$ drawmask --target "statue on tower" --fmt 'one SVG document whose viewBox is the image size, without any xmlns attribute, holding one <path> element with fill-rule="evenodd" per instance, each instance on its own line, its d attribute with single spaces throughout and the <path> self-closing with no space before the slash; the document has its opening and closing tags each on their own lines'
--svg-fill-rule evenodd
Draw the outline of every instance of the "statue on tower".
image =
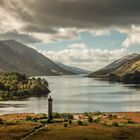
<svg viewBox="0 0 140 140">
<path fill-rule="evenodd" d="M 53 98 L 52 100 L 51 96 L 49 96 L 48 101 L 48 120 L 52 120 L 53 119 L 52 112 L 52 108 Z"/>
</svg>

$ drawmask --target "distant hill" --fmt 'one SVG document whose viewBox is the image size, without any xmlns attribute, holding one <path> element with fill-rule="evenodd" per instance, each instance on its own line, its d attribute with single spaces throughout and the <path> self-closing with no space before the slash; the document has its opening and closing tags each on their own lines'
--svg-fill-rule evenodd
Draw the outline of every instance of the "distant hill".
<svg viewBox="0 0 140 140">
<path fill-rule="evenodd" d="M 29 76 L 34 76 L 53 75 L 63 75 L 75 74 L 71 72 L 66 70 L 59 66 L 51 60 L 48 58 L 44 56 L 35 50 L 31 48 L 30 48 L 25 45 L 14 40 L 3 40 L 5 41 L 0 41 L 0 71 L 9 72 L 16 72 L 23 73 Z"/>
<path fill-rule="evenodd" d="M 132 55 L 128 55 L 120 59 L 115 61 L 109 65 L 95 72 L 91 73 L 88 77 L 101 78 L 103 78 L 110 81 L 116 81 L 126 83 L 136 84 L 140 84 L 140 54 L 130 54 Z"/>
<path fill-rule="evenodd" d="M 90 72 L 90 71 L 83 69 L 71 66 L 65 65 L 59 62 L 57 62 L 55 63 L 64 69 L 76 74 L 89 74 Z"/>
<path fill-rule="evenodd" d="M 120 69 L 127 64 L 131 62 L 133 62 L 133 60 L 139 56 L 138 54 L 134 53 L 135 54 L 131 54 L 119 59 L 115 61 L 103 68 L 94 72 L 92 72 L 92 73 L 88 75 L 88 77 L 103 78 L 107 76 L 108 74 L 113 73 L 119 69 Z M 124 72 L 125 74 L 125 71 Z"/>
</svg>

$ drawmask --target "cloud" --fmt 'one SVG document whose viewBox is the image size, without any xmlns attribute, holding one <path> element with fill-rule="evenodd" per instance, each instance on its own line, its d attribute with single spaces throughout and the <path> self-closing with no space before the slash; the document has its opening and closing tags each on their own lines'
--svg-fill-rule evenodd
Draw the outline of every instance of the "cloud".
<svg viewBox="0 0 140 140">
<path fill-rule="evenodd" d="M 75 44 L 73 44 L 69 45 L 69 48 L 74 49 L 86 49 L 87 47 L 87 45 L 83 43 L 78 43 L 80 44 L 77 43 Z"/>
<path fill-rule="evenodd" d="M 122 44 L 122 46 L 126 47 L 127 48 L 128 48 L 136 44 L 140 44 L 140 38 L 139 40 L 140 34 L 140 26 L 137 26 L 133 25 L 133 27 L 132 25 L 130 29 L 124 29 L 126 30 L 123 29 L 119 31 L 122 33 L 128 34 L 127 35 L 127 37 Z"/>
<path fill-rule="evenodd" d="M 47 42 L 52 42 L 66 40 L 75 40 L 80 38 L 79 34 L 75 28 L 60 28 L 59 30 L 58 28 L 55 34 L 41 33 L 33 33 L 32 36 L 34 36 L 34 37 L 39 39 L 43 41 L 44 42 L 49 43 Z"/>
<path fill-rule="evenodd" d="M 111 35 L 111 31 L 116 29 L 107 28 L 105 29 L 97 29 L 89 30 L 90 33 L 94 36 L 98 36 Z"/>
<path fill-rule="evenodd" d="M 125 49 L 118 49 L 110 51 L 110 50 L 92 49 L 86 48 L 80 49 L 74 48 L 70 48 L 68 49 L 57 51 L 44 51 L 40 50 L 39 52 L 44 55 L 55 61 L 61 62 L 65 64 L 75 66 L 79 66 L 79 67 L 88 69 L 92 71 L 96 70 L 105 66 L 113 61 L 130 53 L 130 52 Z M 76 44 L 72 45 L 70 46 L 76 46 L 74 45 Z"/>
<path fill-rule="evenodd" d="M 140 1 L 138 0 L 133 0 L 135 1 L 129 0 L 106 0 L 54 0 L 44 0 L 34 1 L 36 0 L 29 1 L 25 0 L 23 6 L 26 7 L 22 9 L 26 9 L 26 14 L 25 14 L 25 10 L 21 12 L 20 13 L 20 18 L 25 22 L 29 22 L 25 16 L 29 15 L 31 21 L 33 20 L 34 25 L 41 25 L 42 27 L 51 26 L 49 25 L 56 27 L 56 26 L 67 27 L 88 28 L 95 27 L 106 27 L 115 25 L 122 26 L 128 26 L 132 24 L 139 24 L 140 22 L 139 16 L 140 12 Z M 14 0 L 16 1 L 20 1 L 21 3 L 21 0 Z"/>
<path fill-rule="evenodd" d="M 11 39 L 12 40 L 16 40 L 20 42 L 28 44 L 37 43 L 41 42 L 42 41 L 29 34 L 25 33 L 26 34 L 22 33 L 18 33 L 17 31 L 10 31 L 12 32 L 8 32 L 3 34 L 1 32 L 0 37 L 0 39 L 3 40 L 7 39 L 7 40 Z"/>
<path fill-rule="evenodd" d="M 109 34 L 111 33 L 106 29 L 111 28 L 115 28 L 120 27 L 129 29 L 133 23 L 133 25 L 140 25 L 140 19 L 139 17 L 140 13 L 140 1 L 136 0 L 132 1 L 133 0 L 37 0 L 0 0 L 0 33 L 4 34 L 15 31 L 16 30 L 22 37 L 23 33 L 26 39 L 29 35 L 36 40 L 35 42 L 42 40 L 44 42 L 51 42 L 56 41 L 78 39 L 80 30 L 90 30 L 93 35 L 98 36 Z M 137 37 L 128 36 L 127 40 L 129 40 L 122 44 L 125 46 L 137 41 L 131 41 L 138 39 L 133 39 Z"/>
</svg>

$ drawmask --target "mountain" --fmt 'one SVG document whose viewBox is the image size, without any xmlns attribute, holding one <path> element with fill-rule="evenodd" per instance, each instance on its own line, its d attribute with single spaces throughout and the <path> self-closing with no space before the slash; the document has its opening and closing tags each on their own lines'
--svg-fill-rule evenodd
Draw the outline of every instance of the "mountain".
<svg viewBox="0 0 140 140">
<path fill-rule="evenodd" d="M 59 66 L 54 62 L 48 58 L 44 56 L 35 50 L 26 46 L 26 45 L 20 43 L 14 40 L 3 40 L 5 41 L 0 41 L 0 71 L 9 72 L 16 72 L 23 73 L 29 76 L 34 76 L 53 75 L 60 75 L 65 74 L 63 75 L 75 74 L 71 72 L 66 70 Z"/>
<path fill-rule="evenodd" d="M 88 77 L 103 78 L 107 76 L 107 75 L 111 73 L 115 73 L 119 74 L 119 72 L 122 73 L 122 71 L 120 70 L 125 69 L 123 72 L 124 73 L 126 73 L 127 65 L 131 63 L 132 65 L 138 56 L 139 58 L 139 55 L 135 53 L 133 54 L 131 54 L 119 59 L 115 61 L 103 68 L 92 73 L 88 75 Z M 124 67 L 126 68 L 123 68 Z"/>
<path fill-rule="evenodd" d="M 62 68 L 73 73 L 78 74 L 89 74 L 90 72 L 90 71 L 83 69 L 71 66 L 65 65 L 59 62 L 56 62 L 56 64 L 60 66 Z"/>
<path fill-rule="evenodd" d="M 140 72 L 140 54 L 137 55 L 137 56 L 132 59 L 131 59 L 121 66 L 114 71 L 113 73 L 121 77 L 125 75 L 126 74 L 133 73 L 137 71 L 138 72 Z"/>
<path fill-rule="evenodd" d="M 120 59 L 115 61 L 109 65 L 97 71 L 90 74 L 89 77 L 102 78 L 110 81 L 114 81 L 121 82 L 129 84 L 140 84 L 140 54 L 130 54 L 132 55 L 128 55 Z"/>
</svg>

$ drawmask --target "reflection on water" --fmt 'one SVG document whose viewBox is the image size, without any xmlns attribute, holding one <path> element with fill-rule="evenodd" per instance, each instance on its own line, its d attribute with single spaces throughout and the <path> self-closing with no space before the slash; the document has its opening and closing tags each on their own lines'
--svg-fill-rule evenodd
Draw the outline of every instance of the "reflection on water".
<svg viewBox="0 0 140 140">
<path fill-rule="evenodd" d="M 85 77 L 79 76 L 48 76 L 50 77 L 46 77 L 49 83 L 49 87 L 51 90 L 51 94 L 54 100 L 54 105 L 53 107 L 55 112 L 74 112 L 95 111 L 99 110 L 102 111 L 106 112 L 131 111 L 140 111 L 140 90 L 139 86 L 133 85 L 124 85 L 120 83 L 110 83 L 106 81 L 102 81 Z M 21 101 L 10 101 L 0 102 L 0 114 L 11 113 L 31 112 L 38 113 L 43 113 L 47 112 L 47 97 L 32 97 Z"/>
</svg>

